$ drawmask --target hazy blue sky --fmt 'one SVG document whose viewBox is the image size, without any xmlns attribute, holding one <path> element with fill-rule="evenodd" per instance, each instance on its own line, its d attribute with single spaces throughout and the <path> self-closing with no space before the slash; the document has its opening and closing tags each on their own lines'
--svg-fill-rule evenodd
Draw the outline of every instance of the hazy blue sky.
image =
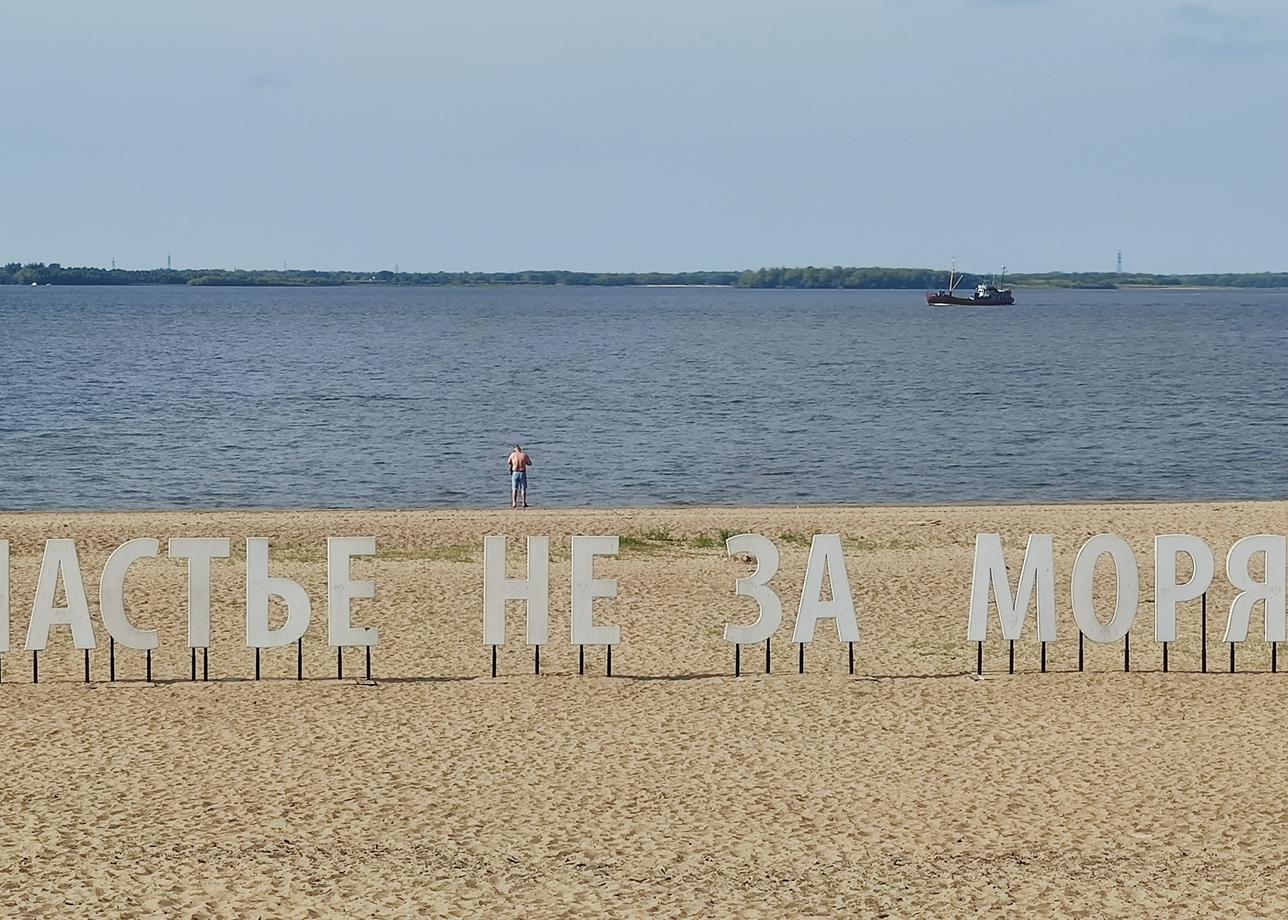
<svg viewBox="0 0 1288 920">
<path fill-rule="evenodd" d="M 304 2 L 51 1 L 7 4 L 3 14 L 0 259 L 152 268 L 172 253 L 176 267 L 223 266 L 505 270 L 531 268 L 670 270 L 815 264 L 960 265 L 976 270 L 1109 270 L 1120 247 L 1128 269 L 1166 271 L 1288 269 L 1288 5 L 1281 0 L 1178 2 L 1171 0 L 647 0 Z"/>
</svg>

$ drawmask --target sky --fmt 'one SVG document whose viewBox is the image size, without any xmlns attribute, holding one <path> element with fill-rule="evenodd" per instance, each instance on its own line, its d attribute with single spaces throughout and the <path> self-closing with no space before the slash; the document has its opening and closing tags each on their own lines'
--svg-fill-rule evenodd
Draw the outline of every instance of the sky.
<svg viewBox="0 0 1288 920">
<path fill-rule="evenodd" d="M 1126 271 L 1186 272 L 1288 270 L 1288 6 L 1280 0 L 794 0 L 790 3 L 749 0 L 369 0 L 228 0 L 201 4 L 156 0 L 52 0 L 5 5 L 0 76 L 6 102 L 0 122 L 0 260 L 90 265 L 202 267 L 463 270 L 673 271 L 791 265 L 959 266 L 974 271 L 1110 271 L 1120 249 Z"/>
</svg>

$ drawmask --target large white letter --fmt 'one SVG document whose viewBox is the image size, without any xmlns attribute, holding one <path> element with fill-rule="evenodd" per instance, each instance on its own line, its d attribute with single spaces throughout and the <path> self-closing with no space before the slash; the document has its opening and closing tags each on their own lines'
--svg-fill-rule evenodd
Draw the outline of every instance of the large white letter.
<svg viewBox="0 0 1288 920">
<path fill-rule="evenodd" d="M 230 541 L 226 538 L 172 538 L 168 544 L 168 555 L 172 558 L 188 558 L 188 644 L 190 648 L 210 648 L 210 632 L 211 560 L 215 558 L 227 558 L 230 554 Z"/>
<path fill-rule="evenodd" d="M 1054 577 L 1053 536 L 1048 534 L 1033 534 L 1029 536 L 1016 593 L 1012 598 L 1001 535 L 994 533 L 978 533 L 977 537 L 967 637 L 968 641 L 981 642 L 986 640 L 990 591 L 994 599 L 1002 635 L 1006 640 L 1020 639 L 1035 588 L 1037 596 L 1037 629 L 1039 642 L 1056 641 L 1056 611 Z"/>
<path fill-rule="evenodd" d="M 1247 639 L 1251 611 L 1258 602 L 1264 602 L 1265 624 L 1265 642 L 1285 642 L 1285 583 L 1288 573 L 1286 566 L 1286 541 L 1284 536 L 1262 534 L 1243 538 L 1232 545 L 1227 558 L 1227 573 L 1230 581 L 1239 591 L 1231 605 L 1224 642 L 1241 642 Z M 1258 553 L 1264 554 L 1265 582 L 1256 582 L 1248 572 L 1252 557 Z"/>
<path fill-rule="evenodd" d="M 268 540 L 263 538 L 247 538 L 246 543 L 247 568 L 246 577 L 247 608 L 246 613 L 246 640 L 249 647 L 267 648 L 290 645 L 306 633 L 310 620 L 310 602 L 306 591 L 291 579 L 268 576 L 269 556 Z M 269 601 L 271 596 L 278 596 L 286 602 L 288 611 L 286 624 L 277 629 L 269 629 Z"/>
<path fill-rule="evenodd" d="M 615 645 L 620 643 L 620 625 L 593 625 L 593 602 L 595 598 L 617 598 L 617 584 L 615 580 L 593 578 L 594 557 L 598 555 L 617 555 L 620 539 L 616 536 L 573 536 L 571 554 L 572 559 L 571 640 L 573 645 Z"/>
<path fill-rule="evenodd" d="M 1177 642 L 1176 612 L 1178 603 L 1198 598 L 1210 588 L 1214 573 L 1214 558 L 1211 548 L 1201 539 L 1190 535 L 1175 534 L 1155 536 L 1155 635 L 1158 642 Z M 1177 555 L 1184 553 L 1192 559 L 1193 571 L 1191 578 L 1183 585 L 1177 585 Z"/>
<path fill-rule="evenodd" d="M 483 639 L 484 645 L 505 645 L 506 600 L 523 600 L 526 608 L 526 644 L 539 646 L 547 643 L 549 635 L 549 537 L 533 536 L 527 538 L 527 579 L 506 579 L 506 536 L 485 536 L 484 543 L 484 618 Z"/>
<path fill-rule="evenodd" d="M 0 654 L 8 653 L 10 649 L 10 562 L 9 544 L 7 540 L 0 540 Z"/>
<path fill-rule="evenodd" d="M 355 599 L 371 599 L 375 597 L 375 580 L 353 581 L 350 577 L 350 559 L 355 556 L 371 556 L 376 554 L 376 542 L 374 537 L 328 537 L 328 641 L 331 646 L 374 646 L 378 644 L 378 630 L 373 627 L 354 627 L 351 622 L 350 602 Z"/>
<path fill-rule="evenodd" d="M 157 630 L 141 630 L 131 625 L 124 609 L 124 581 L 128 568 L 139 559 L 156 557 L 159 551 L 158 540 L 150 538 L 138 538 L 126 542 L 113 551 L 104 566 L 100 583 L 100 615 L 110 635 L 118 642 L 128 648 L 143 650 L 158 648 L 159 638 Z"/>
<path fill-rule="evenodd" d="M 752 598 L 758 605 L 759 611 L 757 620 L 749 626 L 727 624 L 724 631 L 724 640 L 741 644 L 753 644 L 769 639 L 780 626 L 782 621 L 782 604 L 777 594 L 767 586 L 776 573 L 779 565 L 779 554 L 773 542 L 761 535 L 745 533 L 729 537 L 726 542 L 728 555 L 744 554 L 755 556 L 757 568 L 750 577 L 736 579 L 735 594 Z"/>
<path fill-rule="evenodd" d="M 1135 557 L 1129 545 L 1120 537 L 1110 534 L 1100 534 L 1090 539 L 1079 551 L 1074 564 L 1071 587 L 1071 598 L 1074 617 L 1082 633 L 1090 640 L 1103 643 L 1114 642 L 1124 637 L 1129 631 L 1136 615 L 1139 601 L 1138 592 L 1139 573 Z M 1108 554 L 1114 563 L 1117 590 L 1114 614 L 1109 622 L 1101 623 L 1094 612 L 1093 585 L 1096 566 L 1100 556 Z"/>
<path fill-rule="evenodd" d="M 96 643 L 86 595 L 74 543 L 72 539 L 52 539 L 46 541 L 26 641 L 26 649 L 34 652 L 47 648 L 49 628 L 54 625 L 67 625 L 71 626 L 75 648 L 94 649 Z M 60 577 L 63 581 L 67 604 L 65 608 L 54 607 L 57 587 Z"/>
<path fill-rule="evenodd" d="M 813 640 L 818 619 L 834 619 L 839 641 L 844 642 L 859 642 L 860 636 L 851 595 L 840 536 L 836 534 L 821 534 L 813 536 L 792 641 L 796 643 L 807 643 Z M 826 602 L 820 599 L 825 575 L 830 579 L 832 600 Z"/>
</svg>

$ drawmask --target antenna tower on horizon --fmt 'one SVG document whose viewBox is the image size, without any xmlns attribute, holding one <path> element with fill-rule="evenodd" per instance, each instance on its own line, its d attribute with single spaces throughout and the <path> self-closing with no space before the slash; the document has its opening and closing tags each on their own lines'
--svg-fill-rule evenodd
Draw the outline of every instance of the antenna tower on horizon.
<svg viewBox="0 0 1288 920">
<path fill-rule="evenodd" d="M 167 270 L 171 270 L 171 255 L 167 253 L 167 262 L 166 266 Z"/>
<path fill-rule="evenodd" d="M 1121 250 L 1117 252 L 1116 265 L 1116 272 L 1121 274 L 1122 270 L 1122 254 Z"/>
</svg>

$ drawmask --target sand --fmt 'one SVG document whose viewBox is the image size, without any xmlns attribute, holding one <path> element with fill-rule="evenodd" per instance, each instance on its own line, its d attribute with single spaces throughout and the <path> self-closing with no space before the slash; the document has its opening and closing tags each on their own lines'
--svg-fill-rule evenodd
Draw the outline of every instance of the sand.
<svg viewBox="0 0 1288 920">
<path fill-rule="evenodd" d="M 5 657 L 0 696 L 0 913 L 6 916 L 994 916 L 1267 916 L 1288 907 L 1288 749 L 1285 724 L 1288 674 L 1268 674 L 1269 651 L 1259 638 L 1238 650 L 1238 673 L 1198 673 L 1198 607 L 1187 606 L 1167 675 L 1152 636 L 1152 536 L 1187 531 L 1208 538 L 1220 556 L 1240 535 L 1288 532 L 1288 503 L 1194 505 L 442 512 L 434 511 L 0 515 L 0 535 L 12 541 L 13 653 Z M 306 584 L 315 603 L 302 684 L 296 682 L 294 648 L 265 652 L 261 682 L 244 642 L 242 553 L 215 566 L 212 683 L 189 682 L 182 563 L 140 563 L 127 584 L 127 602 L 136 623 L 162 631 L 149 685 L 141 652 L 117 650 L 118 684 L 107 684 L 106 634 L 100 627 L 89 686 L 65 628 L 41 657 L 38 686 L 22 648 L 44 538 L 75 536 L 92 599 L 107 552 L 131 536 L 269 536 L 275 572 Z M 1005 643 L 989 642 L 987 677 L 978 681 L 964 630 L 975 532 L 997 530 L 1017 552 L 1030 531 L 1056 535 L 1061 636 L 1042 675 L 1032 627 L 1017 648 L 1018 674 L 1007 675 Z M 494 681 L 481 639 L 481 543 L 487 533 L 552 535 L 552 640 L 536 678 L 517 615 Z M 1143 603 L 1126 675 L 1120 646 L 1087 648 L 1087 673 L 1076 673 L 1077 643 L 1066 594 L 1072 557 L 1089 534 L 1120 533 L 1141 554 Z M 864 634 L 850 678 L 844 648 L 826 631 L 807 651 L 807 674 L 799 676 L 789 630 L 812 532 L 841 532 Z M 788 611 L 768 677 L 758 648 L 744 652 L 745 677 L 735 680 L 722 625 L 751 619 L 751 604 L 732 597 L 732 580 L 750 569 L 718 546 L 722 529 L 777 536 L 784 555 L 778 585 Z M 381 556 L 355 565 L 356 576 L 377 578 L 379 598 L 355 605 L 355 620 L 381 628 L 372 685 L 363 684 L 361 655 L 350 653 L 343 683 L 325 641 L 324 540 L 327 535 L 376 535 Z M 620 579 L 621 596 L 596 612 L 624 629 L 608 679 L 601 649 L 588 649 L 585 677 L 567 640 L 569 534 L 627 536 L 620 559 L 600 561 L 596 574 Z M 1231 592 L 1220 574 L 1212 596 L 1212 670 L 1229 667 L 1220 636 Z"/>
</svg>

